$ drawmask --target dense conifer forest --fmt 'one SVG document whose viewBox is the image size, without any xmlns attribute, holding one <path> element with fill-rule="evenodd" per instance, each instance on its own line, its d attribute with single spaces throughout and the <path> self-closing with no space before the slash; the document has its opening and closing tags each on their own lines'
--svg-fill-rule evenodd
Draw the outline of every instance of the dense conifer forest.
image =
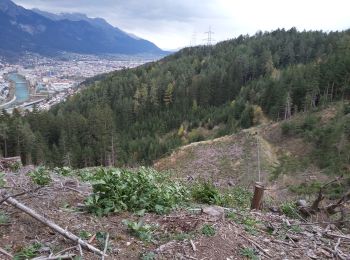
<svg viewBox="0 0 350 260">
<path fill-rule="evenodd" d="M 40 112 L 35 109 L 22 115 L 17 111 L 10 115 L 3 111 L 0 118 L 0 148 L 2 157 L 20 155 L 24 163 L 45 164 L 55 166 L 85 167 L 99 165 L 124 165 L 151 164 L 153 160 L 164 156 L 175 148 L 187 143 L 206 139 L 203 130 L 213 131 L 216 137 L 232 133 L 242 128 L 247 128 L 259 123 L 265 114 L 270 120 L 281 120 L 290 118 L 295 113 L 312 111 L 335 101 L 350 100 L 350 30 L 342 32 L 298 31 L 293 28 L 289 30 L 279 30 L 264 33 L 259 32 L 252 36 L 240 36 L 235 39 L 219 43 L 214 46 L 201 46 L 184 49 L 159 61 L 136 68 L 118 71 L 84 82 L 83 91 L 48 111 Z M 346 141 L 350 140 L 350 120 L 344 118 L 337 130 Z M 319 138 L 312 139 L 322 147 L 322 141 L 330 132 L 325 130 Z M 343 160 L 349 160 L 348 155 Z"/>
</svg>

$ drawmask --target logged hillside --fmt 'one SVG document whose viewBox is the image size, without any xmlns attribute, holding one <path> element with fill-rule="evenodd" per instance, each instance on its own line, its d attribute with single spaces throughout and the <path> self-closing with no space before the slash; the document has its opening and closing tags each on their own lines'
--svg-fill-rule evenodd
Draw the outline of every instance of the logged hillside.
<svg viewBox="0 0 350 260">
<path fill-rule="evenodd" d="M 194 143 L 178 148 L 169 156 L 158 160 L 154 165 L 156 169 L 171 171 L 172 175 L 188 182 L 208 181 L 223 189 L 228 189 L 234 185 L 250 187 L 259 179 L 259 167 L 260 169 L 260 180 L 268 186 L 266 193 L 276 201 L 284 202 L 292 197 L 311 199 L 315 196 L 322 185 L 342 175 L 344 179 L 340 182 L 335 182 L 324 192 L 330 200 L 341 197 L 350 188 L 350 104 L 337 103 L 322 109 L 318 109 L 311 112 L 300 113 L 287 120 L 276 123 L 272 122 L 247 129 L 234 134 L 211 140 Z"/>
<path fill-rule="evenodd" d="M 98 79 L 85 82 L 86 88 L 66 102 L 46 112 L 27 113 L 23 118 L 16 110 L 12 116 L 2 112 L 0 130 L 0 148 L 4 156 L 21 155 L 23 162 L 28 163 L 82 167 L 98 165 L 120 165 L 151 164 L 154 160 L 164 156 L 175 148 L 185 144 L 230 134 L 242 128 L 248 128 L 265 121 L 267 116 L 270 120 L 287 119 L 298 112 L 317 109 L 335 101 L 350 99 L 350 31 L 325 33 L 320 31 L 298 32 L 294 28 L 287 31 L 281 30 L 249 36 L 244 36 L 212 46 L 202 46 L 184 49 L 159 61 L 136 68 L 115 72 Z M 318 142 L 323 142 L 320 136 Z"/>
</svg>

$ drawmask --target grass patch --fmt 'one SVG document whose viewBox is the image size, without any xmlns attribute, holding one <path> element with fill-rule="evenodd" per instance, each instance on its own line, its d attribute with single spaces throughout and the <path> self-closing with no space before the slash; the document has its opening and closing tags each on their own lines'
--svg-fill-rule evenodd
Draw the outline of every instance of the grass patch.
<svg viewBox="0 0 350 260">
<path fill-rule="evenodd" d="M 215 229 L 212 225 L 206 224 L 205 223 L 201 229 L 201 233 L 206 236 L 209 237 L 214 236 L 216 234 L 216 230 Z"/>
<path fill-rule="evenodd" d="M 38 243 L 34 243 L 34 244 L 27 246 L 21 249 L 20 251 L 15 254 L 13 259 L 16 260 L 24 260 L 31 259 L 37 256 L 38 256 L 38 251 L 42 246 L 42 245 Z"/>
<path fill-rule="evenodd" d="M 256 260 L 260 259 L 259 258 L 257 253 L 255 249 L 250 247 L 245 247 L 240 250 L 240 254 L 245 257 L 249 259 Z"/>
</svg>

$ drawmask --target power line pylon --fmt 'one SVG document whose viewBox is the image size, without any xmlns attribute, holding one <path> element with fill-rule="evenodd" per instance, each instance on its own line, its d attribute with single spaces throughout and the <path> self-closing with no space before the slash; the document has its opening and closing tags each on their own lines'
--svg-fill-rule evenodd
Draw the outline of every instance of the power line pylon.
<svg viewBox="0 0 350 260">
<path fill-rule="evenodd" d="M 212 45 L 212 44 L 214 40 L 212 37 L 212 35 L 215 33 L 211 30 L 211 26 L 210 26 L 208 31 L 204 33 L 207 34 L 207 38 L 205 39 L 203 39 L 207 41 L 207 45 Z"/>
</svg>

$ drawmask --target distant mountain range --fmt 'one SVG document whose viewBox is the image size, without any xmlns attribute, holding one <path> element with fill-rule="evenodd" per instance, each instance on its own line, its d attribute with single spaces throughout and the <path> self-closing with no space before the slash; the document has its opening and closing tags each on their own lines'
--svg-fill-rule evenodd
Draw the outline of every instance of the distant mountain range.
<svg viewBox="0 0 350 260">
<path fill-rule="evenodd" d="M 29 10 L 17 5 L 9 0 L 0 0 L 0 54 L 18 54 L 26 51 L 50 55 L 62 52 L 69 52 L 91 54 L 124 54 L 128 55 L 141 54 L 154 54 L 159 55 L 167 54 L 151 42 L 125 32 L 107 23 L 104 19 L 98 18 L 90 18 L 83 14 L 53 14 L 35 9 Z"/>
</svg>

